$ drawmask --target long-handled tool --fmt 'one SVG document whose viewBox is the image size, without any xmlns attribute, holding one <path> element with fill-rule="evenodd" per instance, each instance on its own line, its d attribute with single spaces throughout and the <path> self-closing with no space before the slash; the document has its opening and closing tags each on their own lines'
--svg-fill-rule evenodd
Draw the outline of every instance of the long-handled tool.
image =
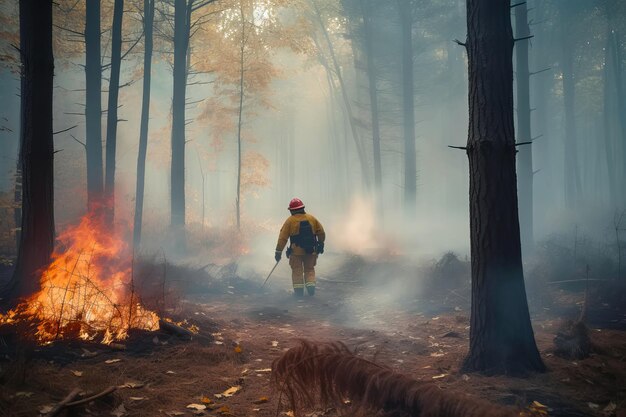
<svg viewBox="0 0 626 417">
<path fill-rule="evenodd" d="M 280 261 L 277 261 L 276 263 L 268 275 L 263 284 L 261 288 L 262 289 L 263 289 L 265 285 L 278 265 Z"/>
</svg>

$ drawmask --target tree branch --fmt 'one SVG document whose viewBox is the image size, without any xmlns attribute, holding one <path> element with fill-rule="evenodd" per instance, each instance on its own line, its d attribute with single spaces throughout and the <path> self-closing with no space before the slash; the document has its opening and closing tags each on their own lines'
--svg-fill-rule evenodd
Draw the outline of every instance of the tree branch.
<svg viewBox="0 0 626 417">
<path fill-rule="evenodd" d="M 73 129 L 77 127 L 79 125 L 75 125 L 70 127 L 59 131 L 53 132 L 53 135 L 56 135 L 61 133 L 66 132 Z"/>
<path fill-rule="evenodd" d="M 514 39 L 514 42 L 516 42 L 524 40 L 530 39 L 534 37 L 534 35 L 531 35 L 527 36 L 519 38 Z"/>
<path fill-rule="evenodd" d="M 539 74 L 543 72 L 544 72 L 548 71 L 552 69 L 553 68 L 549 67 L 538 71 L 532 72 L 529 73 L 529 76 L 531 76 Z"/>
<path fill-rule="evenodd" d="M 466 48 L 467 47 L 466 43 L 459 41 L 461 40 L 455 39 L 452 41 L 454 42 L 458 45 Z"/>
<path fill-rule="evenodd" d="M 80 144 L 86 149 L 86 144 L 78 139 L 73 135 L 70 135 L 73 140 L 74 140 Z"/>
</svg>

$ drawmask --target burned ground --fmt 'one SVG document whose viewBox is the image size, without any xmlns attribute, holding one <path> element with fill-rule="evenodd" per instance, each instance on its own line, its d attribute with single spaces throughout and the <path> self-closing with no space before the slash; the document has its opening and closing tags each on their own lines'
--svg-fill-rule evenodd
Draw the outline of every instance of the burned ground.
<svg viewBox="0 0 626 417">
<path fill-rule="evenodd" d="M 286 415 L 290 406 L 270 383 L 272 362 L 303 338 L 318 341 L 340 341 L 360 356 L 418 380 L 432 382 L 441 388 L 479 399 L 539 413 L 543 410 L 531 407 L 534 400 L 548 407 L 548 416 L 622 416 L 626 408 L 626 322 L 623 307 L 610 304 L 595 290 L 589 308 L 589 327 L 593 349 L 590 358 L 579 360 L 563 359 L 554 353 L 554 339 L 566 318 L 576 319 L 585 293 L 577 289 L 550 288 L 551 306 L 540 307 L 531 294 L 534 328 L 538 345 L 549 372 L 520 378 L 460 373 L 459 368 L 468 346 L 469 318 L 469 286 L 464 277 L 468 263 L 450 256 L 419 269 L 397 262 L 369 263 L 358 257 L 344 258 L 339 267 L 320 271 L 317 296 L 297 299 L 290 295 L 288 277 L 280 271 L 261 292 L 262 277 L 238 277 L 235 268 L 169 266 L 171 283 L 186 280 L 173 305 L 164 304 L 160 314 L 198 331 L 191 341 L 167 332 L 133 332 L 123 346 L 107 347 L 93 343 L 64 341 L 37 347 L 16 340 L 10 329 L 3 328 L 2 344 L 0 416 L 31 416 L 62 399 L 76 386 L 88 396 L 114 386 L 118 390 L 88 404 L 74 407 L 69 415 L 118 415 L 141 416 L 206 414 L 211 415 L 260 416 Z M 335 409 L 307 410 L 308 415 L 353 415 L 349 404 Z M 450 282 L 444 281 L 448 267 L 458 275 Z M 417 288 L 417 274 L 428 284 Z M 230 387 L 239 387 L 234 394 L 226 392 Z M 202 411 L 186 408 L 195 403 Z"/>
</svg>

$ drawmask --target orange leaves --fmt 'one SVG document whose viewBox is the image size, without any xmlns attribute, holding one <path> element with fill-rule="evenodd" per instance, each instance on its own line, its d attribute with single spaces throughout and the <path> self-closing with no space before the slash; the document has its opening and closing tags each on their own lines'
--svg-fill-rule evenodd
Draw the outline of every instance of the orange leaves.
<svg viewBox="0 0 626 417">
<path fill-rule="evenodd" d="M 253 151 L 244 153 L 242 163 L 242 172 L 241 185 L 243 193 L 255 195 L 258 189 L 266 186 L 270 183 L 267 174 L 269 167 L 269 162 L 264 156 L 257 152 Z"/>
</svg>

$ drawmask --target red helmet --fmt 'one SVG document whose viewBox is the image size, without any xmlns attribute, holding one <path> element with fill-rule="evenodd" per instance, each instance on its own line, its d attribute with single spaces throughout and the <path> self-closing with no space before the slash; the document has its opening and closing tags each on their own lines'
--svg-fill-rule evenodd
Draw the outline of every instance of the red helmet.
<svg viewBox="0 0 626 417">
<path fill-rule="evenodd" d="M 298 198 L 294 198 L 290 201 L 288 209 L 291 210 L 296 210 L 301 209 L 305 207 L 304 203 Z"/>
</svg>

